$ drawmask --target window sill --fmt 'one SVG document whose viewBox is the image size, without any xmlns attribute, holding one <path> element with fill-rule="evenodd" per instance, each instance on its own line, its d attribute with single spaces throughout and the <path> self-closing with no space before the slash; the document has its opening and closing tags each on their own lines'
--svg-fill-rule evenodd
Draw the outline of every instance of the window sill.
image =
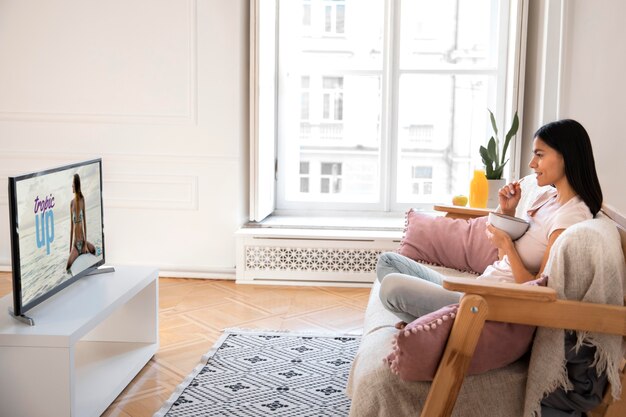
<svg viewBox="0 0 626 417">
<path fill-rule="evenodd" d="M 307 229 L 338 230 L 386 231 L 400 231 L 404 230 L 405 224 L 405 215 L 401 214 L 384 216 L 372 214 L 348 215 L 330 215 L 326 216 L 314 215 L 309 216 L 305 215 L 295 215 L 273 214 L 260 222 L 250 222 L 245 225 L 244 228 Z M 427 211 L 426 213 L 435 214 L 436 212 Z"/>
</svg>

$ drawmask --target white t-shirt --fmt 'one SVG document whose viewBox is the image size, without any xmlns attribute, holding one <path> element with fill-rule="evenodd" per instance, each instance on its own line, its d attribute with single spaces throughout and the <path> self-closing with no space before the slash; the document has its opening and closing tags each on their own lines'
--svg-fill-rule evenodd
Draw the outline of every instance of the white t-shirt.
<svg viewBox="0 0 626 417">
<path fill-rule="evenodd" d="M 527 270 L 533 274 L 538 274 L 549 241 L 549 237 L 555 230 L 564 229 L 579 222 L 593 218 L 589 209 L 582 199 L 577 195 L 562 205 L 558 204 L 556 189 L 550 189 L 540 195 L 524 215 L 525 220 L 530 222 L 529 228 L 523 236 L 514 242 L 515 248 Z M 508 256 L 505 255 L 502 259 L 487 267 L 479 279 L 484 279 L 501 282 L 515 282 Z"/>
</svg>

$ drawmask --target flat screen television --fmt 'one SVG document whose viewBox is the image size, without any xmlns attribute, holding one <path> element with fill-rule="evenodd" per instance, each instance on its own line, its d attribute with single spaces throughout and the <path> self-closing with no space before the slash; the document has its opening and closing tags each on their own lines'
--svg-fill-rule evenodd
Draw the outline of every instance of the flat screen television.
<svg viewBox="0 0 626 417">
<path fill-rule="evenodd" d="M 8 178 L 12 269 L 13 299 L 14 308 L 11 314 L 18 318 L 27 318 L 24 313 L 101 265 L 105 263 L 102 193 L 102 159 L 95 159 Z"/>
</svg>

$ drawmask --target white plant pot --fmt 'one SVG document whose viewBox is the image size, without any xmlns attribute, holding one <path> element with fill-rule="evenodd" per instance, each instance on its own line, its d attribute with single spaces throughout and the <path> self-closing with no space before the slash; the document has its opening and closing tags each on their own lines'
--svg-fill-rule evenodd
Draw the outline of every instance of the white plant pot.
<svg viewBox="0 0 626 417">
<path fill-rule="evenodd" d="M 487 208 L 494 209 L 499 205 L 498 193 L 499 189 L 506 185 L 506 179 L 498 179 L 494 180 L 492 179 L 488 179 L 488 193 Z"/>
</svg>

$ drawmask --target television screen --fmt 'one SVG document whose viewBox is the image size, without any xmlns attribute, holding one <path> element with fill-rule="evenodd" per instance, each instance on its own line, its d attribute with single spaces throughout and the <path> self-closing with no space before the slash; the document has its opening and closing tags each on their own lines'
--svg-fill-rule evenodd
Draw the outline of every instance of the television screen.
<svg viewBox="0 0 626 417">
<path fill-rule="evenodd" d="M 19 316 L 98 266 L 103 264 L 105 259 L 104 248 L 101 158 L 9 178 L 9 205 L 11 236 L 14 314 Z"/>
</svg>

